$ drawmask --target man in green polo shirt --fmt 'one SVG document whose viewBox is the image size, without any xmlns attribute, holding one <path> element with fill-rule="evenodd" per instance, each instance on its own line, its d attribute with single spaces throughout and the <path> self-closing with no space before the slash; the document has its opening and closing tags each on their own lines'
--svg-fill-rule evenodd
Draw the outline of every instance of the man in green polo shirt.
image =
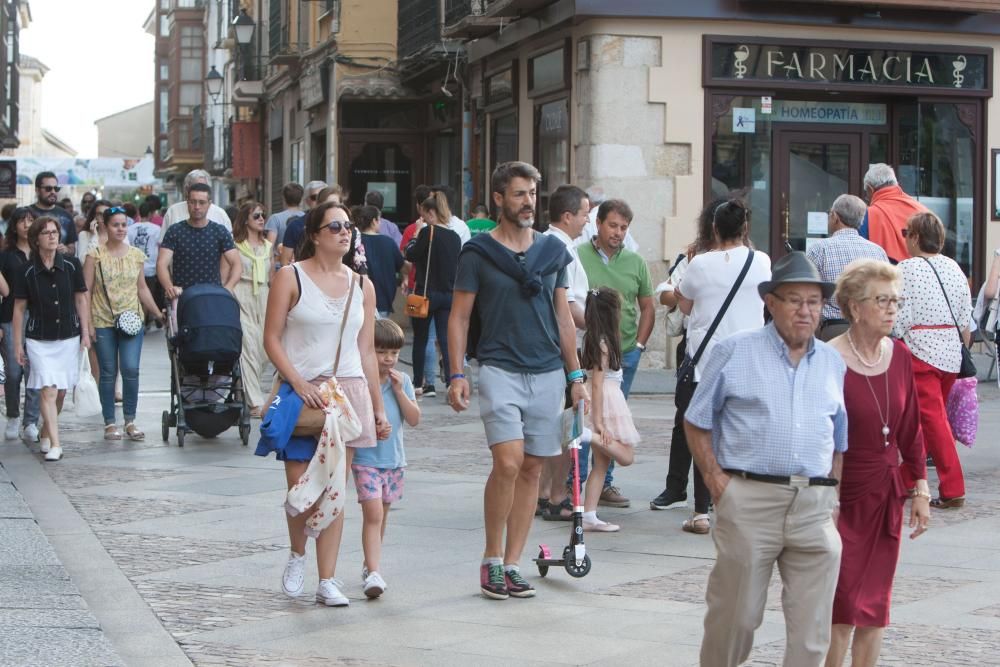
<svg viewBox="0 0 1000 667">
<path fill-rule="evenodd" d="M 623 296 L 620 328 L 622 351 L 622 391 L 627 399 L 643 352 L 654 325 L 655 311 L 652 282 L 646 262 L 638 253 L 626 249 L 623 244 L 634 214 L 625 201 L 618 199 L 608 199 L 600 205 L 597 215 L 597 233 L 589 242 L 579 245 L 579 256 L 591 288 L 608 286 L 615 289 Z M 601 505 L 616 507 L 628 507 L 630 503 L 612 483 L 613 464 L 609 467 L 601 499 Z M 584 457 L 581 468 L 587 465 Z"/>
</svg>

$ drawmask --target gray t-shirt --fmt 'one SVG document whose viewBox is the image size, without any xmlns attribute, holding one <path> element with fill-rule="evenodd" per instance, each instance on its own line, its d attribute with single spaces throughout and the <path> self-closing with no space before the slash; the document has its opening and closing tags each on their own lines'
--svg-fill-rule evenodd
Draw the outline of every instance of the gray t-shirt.
<svg viewBox="0 0 1000 667">
<path fill-rule="evenodd" d="M 265 224 L 265 232 L 276 232 L 274 243 L 275 254 L 277 251 L 277 246 L 282 243 L 287 222 L 293 217 L 302 215 L 302 211 L 295 209 L 285 209 L 270 216 Z"/>
<path fill-rule="evenodd" d="M 543 277 L 543 287 L 539 294 L 529 299 L 522 297 L 519 283 L 476 252 L 465 251 L 459 257 L 454 290 L 477 293 L 476 301 L 481 321 L 481 332 L 476 355 L 481 364 L 497 367 L 508 372 L 538 374 L 563 368 L 558 326 L 553 299 L 554 289 L 569 287 L 565 268 Z M 535 245 L 544 237 L 540 234 L 535 237 Z"/>
</svg>

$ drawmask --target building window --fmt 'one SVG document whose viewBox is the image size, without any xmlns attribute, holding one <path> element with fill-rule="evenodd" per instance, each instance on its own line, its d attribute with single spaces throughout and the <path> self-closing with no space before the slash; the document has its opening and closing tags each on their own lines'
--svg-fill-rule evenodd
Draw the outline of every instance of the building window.
<svg viewBox="0 0 1000 667">
<path fill-rule="evenodd" d="M 301 142 L 298 141 L 291 144 L 290 149 L 290 176 L 289 180 L 292 182 L 302 182 L 302 165 Z"/>
<path fill-rule="evenodd" d="M 517 115 L 512 111 L 503 115 L 491 117 L 490 138 L 490 147 L 491 151 L 490 160 L 490 169 L 501 163 L 517 160 L 517 146 L 518 142 Z"/>
<path fill-rule="evenodd" d="M 539 211 L 547 211 L 549 193 L 559 186 L 569 182 L 569 99 L 565 97 L 536 105 L 535 110 L 535 160 L 542 177 L 539 195 Z"/>
<path fill-rule="evenodd" d="M 159 134 L 165 134 L 168 132 L 169 110 L 169 90 L 166 88 L 161 88 L 159 92 L 159 111 L 158 115 L 159 125 Z"/>
<path fill-rule="evenodd" d="M 537 55 L 528 60 L 528 97 L 533 97 L 546 94 L 565 89 L 569 87 L 569 72 L 568 63 L 565 55 L 567 50 L 566 45 L 562 47 Z"/>
<path fill-rule="evenodd" d="M 192 112 L 192 108 L 202 103 L 205 69 L 203 57 L 204 51 L 203 32 L 199 26 L 186 25 L 181 27 L 179 50 L 179 76 L 175 77 L 179 80 L 178 109 L 178 116 L 189 116 Z"/>
<path fill-rule="evenodd" d="M 161 81 L 165 81 L 169 80 L 169 60 L 165 58 L 159 60 L 159 77 Z"/>
</svg>

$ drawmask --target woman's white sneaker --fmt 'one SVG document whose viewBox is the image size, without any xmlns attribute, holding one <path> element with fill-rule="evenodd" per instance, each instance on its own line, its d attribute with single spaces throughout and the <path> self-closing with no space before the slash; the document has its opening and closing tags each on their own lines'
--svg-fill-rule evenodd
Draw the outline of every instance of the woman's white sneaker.
<svg viewBox="0 0 1000 667">
<path fill-rule="evenodd" d="M 61 446 L 56 446 L 50 448 L 44 457 L 45 461 L 57 461 L 61 459 L 63 454 Z"/>
<path fill-rule="evenodd" d="M 51 442 L 48 437 L 44 437 L 40 439 L 40 451 L 44 454 L 48 454 L 51 448 Z"/>
<path fill-rule="evenodd" d="M 363 592 L 367 598 L 372 599 L 378 598 L 385 591 L 387 587 L 386 583 L 378 572 L 372 572 L 367 575 L 365 579 Z"/>
<path fill-rule="evenodd" d="M 289 558 L 285 568 L 282 580 L 282 588 L 284 593 L 291 597 L 298 597 L 304 592 L 304 572 L 306 560 L 305 555 L 299 555 L 290 550 Z"/>
<path fill-rule="evenodd" d="M 324 605 L 336 607 L 345 606 L 349 606 L 350 602 L 348 598 L 341 592 L 339 586 L 342 584 L 333 579 L 320 579 L 316 594 L 316 600 Z"/>
<path fill-rule="evenodd" d="M 5 440 L 15 440 L 18 438 L 20 430 L 19 418 L 11 418 L 13 419 L 8 419 L 5 430 Z"/>
</svg>

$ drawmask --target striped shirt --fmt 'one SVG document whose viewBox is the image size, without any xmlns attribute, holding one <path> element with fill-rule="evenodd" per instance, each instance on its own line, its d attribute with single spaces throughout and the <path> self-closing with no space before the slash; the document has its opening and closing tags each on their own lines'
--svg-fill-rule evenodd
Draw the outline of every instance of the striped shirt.
<svg viewBox="0 0 1000 667">
<path fill-rule="evenodd" d="M 712 431 L 713 450 L 720 467 L 768 475 L 822 477 L 831 474 L 833 453 L 847 450 L 847 417 L 843 394 L 846 366 L 838 351 L 815 339 L 796 367 L 791 364 L 787 347 L 772 322 L 761 329 L 739 332 L 719 342 L 710 354 L 684 418 L 695 427 Z"/>
<path fill-rule="evenodd" d="M 848 264 L 857 259 L 868 258 L 889 262 L 886 252 L 878 245 L 863 238 L 855 228 L 840 229 L 830 237 L 812 245 L 807 251 L 807 256 L 817 268 L 823 281 L 835 282 Z M 841 311 L 832 297 L 827 299 L 822 311 L 822 320 L 843 318 Z"/>
</svg>

